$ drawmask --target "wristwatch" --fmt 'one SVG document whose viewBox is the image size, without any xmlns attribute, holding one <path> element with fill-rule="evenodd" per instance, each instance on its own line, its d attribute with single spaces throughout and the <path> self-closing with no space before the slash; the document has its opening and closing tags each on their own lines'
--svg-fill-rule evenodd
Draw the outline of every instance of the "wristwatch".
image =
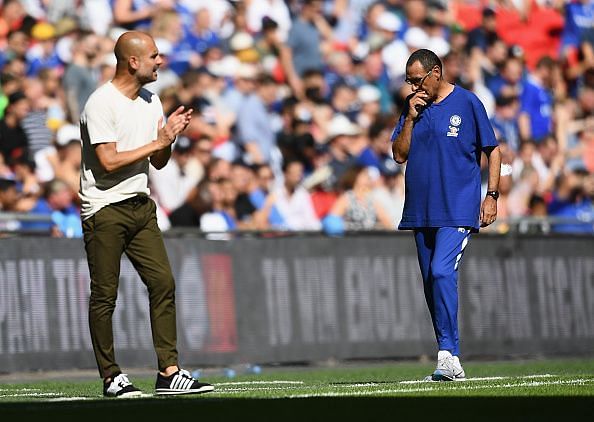
<svg viewBox="0 0 594 422">
<path fill-rule="evenodd" d="M 486 195 L 491 197 L 496 200 L 499 198 L 499 192 L 497 191 L 487 191 Z"/>
</svg>

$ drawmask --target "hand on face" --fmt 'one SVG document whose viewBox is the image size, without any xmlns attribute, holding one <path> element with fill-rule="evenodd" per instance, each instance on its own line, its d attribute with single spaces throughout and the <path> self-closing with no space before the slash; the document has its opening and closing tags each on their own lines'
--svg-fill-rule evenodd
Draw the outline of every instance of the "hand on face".
<svg viewBox="0 0 594 422">
<path fill-rule="evenodd" d="M 427 93 L 423 91 L 416 91 L 413 95 L 409 97 L 409 109 L 408 113 L 411 118 L 416 119 L 424 107 L 426 107 L 428 103 L 427 104 L 428 97 Z"/>
</svg>

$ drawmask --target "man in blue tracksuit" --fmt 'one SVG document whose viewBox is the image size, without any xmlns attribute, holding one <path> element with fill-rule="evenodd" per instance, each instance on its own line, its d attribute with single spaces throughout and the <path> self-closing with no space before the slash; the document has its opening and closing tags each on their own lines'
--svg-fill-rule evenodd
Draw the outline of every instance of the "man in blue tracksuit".
<svg viewBox="0 0 594 422">
<path fill-rule="evenodd" d="M 431 316 L 438 345 L 438 361 L 436 369 L 430 379 L 440 381 L 465 379 L 465 374 L 459 360 L 459 345 L 457 316 L 458 304 L 457 281 L 459 263 L 471 233 L 494 222 L 496 218 L 501 156 L 494 133 L 483 105 L 473 93 L 444 81 L 441 61 L 431 50 L 421 49 L 411 54 L 406 65 L 406 82 L 412 86 L 414 92 L 407 97 L 406 106 L 392 135 L 394 159 L 399 163 L 407 162 L 405 180 L 406 185 L 404 210 L 399 229 L 414 231 L 419 263 L 422 275 L 426 300 Z M 480 160 L 482 151 L 488 156 L 488 192 L 481 206 Z"/>
</svg>

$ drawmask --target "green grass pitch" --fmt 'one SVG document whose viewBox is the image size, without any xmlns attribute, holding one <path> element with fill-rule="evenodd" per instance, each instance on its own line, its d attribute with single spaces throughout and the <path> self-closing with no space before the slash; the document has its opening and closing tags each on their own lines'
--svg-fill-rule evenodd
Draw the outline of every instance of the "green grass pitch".
<svg viewBox="0 0 594 422">
<path fill-rule="evenodd" d="M 420 381 L 434 369 L 432 363 L 401 362 L 374 364 L 348 364 L 330 368 L 264 368 L 261 375 L 240 375 L 232 379 L 216 376 L 213 371 L 206 371 L 202 379 L 215 384 L 216 392 L 195 396 L 155 397 L 151 395 L 154 384 L 154 377 L 131 377 L 132 381 L 146 393 L 146 397 L 131 399 L 106 399 L 102 397 L 99 380 L 42 380 L 24 383 L 8 383 L 0 377 L 0 421 L 11 415 L 20 419 L 44 417 L 75 420 L 113 413 L 133 415 L 133 420 L 157 420 L 172 414 L 193 420 L 243 420 L 306 421 L 355 420 L 366 421 L 407 420 L 430 420 L 434 414 L 444 412 L 455 420 L 590 420 L 594 411 L 594 359 L 564 359 L 493 362 L 472 362 L 464 364 L 468 380 L 461 382 L 438 383 Z"/>
</svg>

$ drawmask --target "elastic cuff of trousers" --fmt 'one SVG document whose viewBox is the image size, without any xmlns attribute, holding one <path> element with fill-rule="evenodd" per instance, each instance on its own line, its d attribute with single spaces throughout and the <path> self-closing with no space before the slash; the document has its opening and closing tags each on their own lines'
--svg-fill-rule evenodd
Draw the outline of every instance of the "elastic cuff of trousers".
<svg viewBox="0 0 594 422">
<path fill-rule="evenodd" d="M 114 376 L 116 376 L 121 373 L 121 370 L 119 366 L 114 366 L 109 369 L 104 370 L 102 374 L 102 379 L 112 378 L 113 380 Z"/>
<path fill-rule="evenodd" d="M 177 360 L 169 360 L 171 361 L 166 361 L 159 365 L 159 371 L 164 372 L 166 368 L 170 367 L 171 366 L 177 366 L 179 369 L 179 365 Z"/>
</svg>

